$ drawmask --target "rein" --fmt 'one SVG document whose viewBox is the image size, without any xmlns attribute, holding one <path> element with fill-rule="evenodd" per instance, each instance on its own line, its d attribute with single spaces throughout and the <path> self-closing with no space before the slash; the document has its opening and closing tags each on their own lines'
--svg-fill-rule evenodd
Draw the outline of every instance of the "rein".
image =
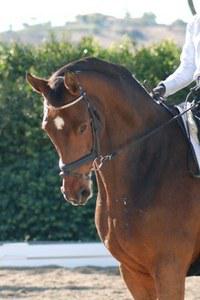
<svg viewBox="0 0 200 300">
<path fill-rule="evenodd" d="M 81 92 L 81 95 L 76 99 L 69 103 L 59 107 L 56 107 L 49 105 L 46 106 L 56 110 L 60 110 L 68 108 L 74 105 L 80 101 L 84 100 L 87 106 L 88 111 L 91 121 L 92 136 L 93 140 L 93 145 L 91 151 L 87 154 L 83 156 L 79 159 L 67 164 L 63 163 L 61 159 L 59 161 L 60 175 L 63 176 L 75 176 L 75 177 L 88 179 L 90 178 L 89 174 L 82 174 L 74 171 L 83 165 L 87 163 L 92 161 L 93 166 L 94 170 L 99 170 L 103 165 L 105 161 L 110 161 L 123 151 L 125 147 L 131 146 L 135 146 L 141 143 L 172 123 L 177 120 L 183 115 L 189 111 L 195 109 L 199 104 L 200 100 L 194 102 L 194 103 L 190 108 L 186 109 L 182 112 L 174 116 L 166 122 L 157 127 L 150 132 L 146 134 L 135 140 L 135 136 L 130 138 L 128 142 L 118 147 L 118 149 L 106 155 L 100 155 L 100 144 L 98 134 L 97 118 L 95 112 L 95 111 L 90 103 L 87 95 L 85 92 Z M 171 112 L 168 106 L 162 101 L 158 101 L 153 98 L 153 100 L 156 104 L 161 105 L 166 109 Z M 187 96 L 185 102 L 187 102 L 192 95 L 193 97 L 193 92 L 192 88 L 190 92 Z"/>
<path fill-rule="evenodd" d="M 190 107 L 191 108 L 186 109 L 182 112 L 174 116 L 166 122 L 157 127 L 148 133 L 142 136 L 135 140 L 135 137 L 131 137 L 127 143 L 122 145 L 118 147 L 118 149 L 107 155 L 101 157 L 100 167 L 98 166 L 99 169 L 103 164 L 106 160 L 112 160 L 115 156 L 119 154 L 123 151 L 125 147 L 131 146 L 135 146 L 143 142 L 164 128 L 168 126 L 175 121 L 176 121 L 189 111 L 191 110 L 191 111 L 199 105 L 200 101 L 200 100 L 196 102 Z M 165 104 L 163 100 L 161 101 L 157 101 L 153 99 L 153 101 L 162 106 L 171 113 L 173 113 L 172 112 L 169 107 Z M 185 102 L 188 102 L 188 99 L 192 96 L 193 92 L 191 91 L 187 96 Z"/>
</svg>

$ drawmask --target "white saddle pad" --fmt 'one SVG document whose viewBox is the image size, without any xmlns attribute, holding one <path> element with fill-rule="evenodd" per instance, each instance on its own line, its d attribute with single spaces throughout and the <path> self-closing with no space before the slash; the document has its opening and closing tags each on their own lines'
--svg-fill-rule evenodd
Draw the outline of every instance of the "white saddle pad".
<svg viewBox="0 0 200 300">
<path fill-rule="evenodd" d="M 198 137 L 198 129 L 193 117 L 191 109 L 184 114 L 183 113 L 182 118 L 186 131 L 187 134 L 193 147 L 194 152 L 196 156 L 196 160 L 198 164 L 198 165 L 200 171 L 200 145 Z M 181 113 L 187 109 L 188 109 L 195 103 L 190 103 L 188 102 L 187 104 L 183 103 L 179 105 L 176 106 L 180 113 Z"/>
</svg>

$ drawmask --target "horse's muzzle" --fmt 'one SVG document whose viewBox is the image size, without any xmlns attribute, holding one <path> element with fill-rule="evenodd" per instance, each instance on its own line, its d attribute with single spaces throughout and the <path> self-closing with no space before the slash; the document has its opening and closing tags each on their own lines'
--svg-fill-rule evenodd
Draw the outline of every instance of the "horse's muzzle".
<svg viewBox="0 0 200 300">
<path fill-rule="evenodd" d="M 76 192 L 76 193 L 73 197 L 69 195 L 69 193 L 65 191 L 64 191 L 63 187 L 61 187 L 61 191 L 65 200 L 75 206 L 81 206 L 86 204 L 88 200 L 91 196 L 91 191 L 89 189 L 85 188 L 80 188 L 80 190 Z"/>
</svg>

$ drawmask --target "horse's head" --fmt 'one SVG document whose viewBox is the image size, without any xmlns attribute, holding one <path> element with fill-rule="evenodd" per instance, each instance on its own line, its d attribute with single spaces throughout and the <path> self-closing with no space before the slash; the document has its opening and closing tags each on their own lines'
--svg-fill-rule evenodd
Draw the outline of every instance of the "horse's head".
<svg viewBox="0 0 200 300">
<path fill-rule="evenodd" d="M 47 133 L 54 145 L 60 158 L 59 165 L 61 170 L 61 174 L 63 178 L 61 190 L 65 199 L 75 205 L 82 205 L 86 203 L 91 194 L 91 182 L 89 174 L 90 174 L 92 168 L 92 164 L 95 158 L 94 131 L 93 125 L 91 121 L 92 117 L 92 112 L 89 107 L 89 103 L 85 95 L 80 88 L 76 74 L 68 72 L 63 77 L 59 76 L 55 76 L 47 80 L 36 77 L 29 74 L 27 76 L 27 80 L 36 92 L 40 93 L 43 97 L 44 109 L 44 114 L 42 124 L 42 128 Z"/>
</svg>

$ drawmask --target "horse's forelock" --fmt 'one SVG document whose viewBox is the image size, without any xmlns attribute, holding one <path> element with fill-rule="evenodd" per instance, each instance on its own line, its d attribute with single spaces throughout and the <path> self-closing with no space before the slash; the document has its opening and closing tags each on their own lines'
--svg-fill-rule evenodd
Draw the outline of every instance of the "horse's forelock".
<svg viewBox="0 0 200 300">
<path fill-rule="evenodd" d="M 56 90 L 58 88 L 62 85 L 64 84 L 64 77 L 62 76 L 58 76 L 54 77 L 51 77 L 49 80 L 49 86 L 50 86 L 52 90 Z"/>
<path fill-rule="evenodd" d="M 55 77 L 51 77 L 49 81 L 50 91 L 48 95 L 48 102 L 52 105 L 56 107 L 58 107 L 64 104 L 65 102 L 66 89 L 64 85 L 64 77 L 62 76 L 57 76 Z"/>
</svg>

